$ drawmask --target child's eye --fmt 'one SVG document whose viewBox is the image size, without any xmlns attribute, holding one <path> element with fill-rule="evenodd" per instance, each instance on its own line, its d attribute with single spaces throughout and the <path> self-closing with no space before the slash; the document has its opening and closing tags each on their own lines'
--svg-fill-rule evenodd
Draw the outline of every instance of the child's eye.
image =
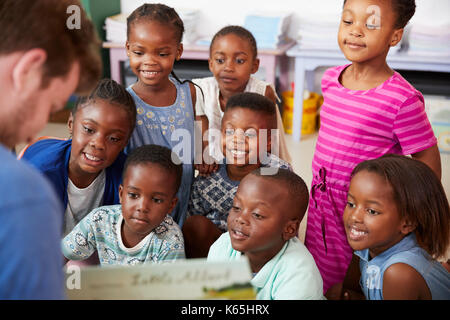
<svg viewBox="0 0 450 320">
<path fill-rule="evenodd" d="M 348 201 L 347 202 L 347 206 L 350 208 L 354 208 L 355 206 L 352 202 Z"/>
<path fill-rule="evenodd" d="M 257 219 L 262 219 L 263 217 L 261 214 L 257 213 L 253 213 L 253 216 Z"/>
<path fill-rule="evenodd" d="M 169 56 L 169 54 L 167 53 L 159 53 L 159 56 L 164 57 Z"/>
<path fill-rule="evenodd" d="M 236 63 L 238 64 L 242 64 L 246 62 L 245 61 L 244 59 L 236 59 Z"/>
<path fill-rule="evenodd" d="M 139 51 L 133 51 L 133 54 L 138 55 L 142 55 L 143 53 Z"/>
<path fill-rule="evenodd" d="M 128 197 L 132 199 L 136 199 L 140 196 L 138 194 L 130 192 L 128 192 Z"/>
<path fill-rule="evenodd" d="M 222 64 L 224 63 L 224 59 L 220 58 L 218 58 L 214 60 L 217 62 L 215 63 Z"/>
<path fill-rule="evenodd" d="M 158 204 L 163 203 L 164 200 L 162 199 L 153 197 L 152 200 L 154 202 Z"/>
<path fill-rule="evenodd" d="M 232 210 L 237 211 L 241 210 L 240 209 L 240 207 L 236 206 L 232 206 Z"/>
<path fill-rule="evenodd" d="M 121 139 L 117 137 L 110 137 L 110 140 L 113 142 L 119 142 Z"/>
<path fill-rule="evenodd" d="M 245 131 L 245 136 L 251 138 L 253 138 L 257 136 L 256 130 L 252 129 L 248 129 L 250 130 Z"/>
<path fill-rule="evenodd" d="M 225 132 L 226 135 L 231 136 L 229 135 L 234 135 L 234 129 L 226 129 Z"/>
<path fill-rule="evenodd" d="M 94 133 L 94 130 L 86 126 L 83 126 L 83 130 L 87 133 L 91 134 Z"/>
<path fill-rule="evenodd" d="M 379 29 L 379 25 L 376 25 L 366 24 L 366 27 L 371 30 Z"/>
<path fill-rule="evenodd" d="M 368 210 L 367 208 L 367 212 L 370 214 L 368 215 L 377 215 L 380 213 L 377 211 L 369 208 Z"/>
<path fill-rule="evenodd" d="M 351 25 L 352 23 L 352 21 L 347 20 L 343 20 L 343 23 L 347 25 Z"/>
</svg>

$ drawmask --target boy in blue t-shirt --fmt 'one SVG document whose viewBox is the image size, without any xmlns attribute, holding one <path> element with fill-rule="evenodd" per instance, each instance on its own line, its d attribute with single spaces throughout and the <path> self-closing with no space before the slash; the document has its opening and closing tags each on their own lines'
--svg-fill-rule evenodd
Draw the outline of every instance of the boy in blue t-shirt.
<svg viewBox="0 0 450 320">
<path fill-rule="evenodd" d="M 95 209 L 84 218 L 75 227 L 62 241 L 62 252 L 67 259 L 80 260 L 88 258 L 97 250 L 101 265 L 131 265 L 169 260 L 183 259 L 185 257 L 183 237 L 180 228 L 173 220 L 170 215 L 178 200 L 176 195 L 181 182 L 182 170 L 182 165 L 174 163 L 176 156 L 166 147 L 155 145 L 144 145 L 133 150 L 126 160 L 123 175 L 123 183 L 119 188 L 120 205 L 105 206 Z"/>
<path fill-rule="evenodd" d="M 186 254 L 188 258 L 206 257 L 210 247 L 219 236 L 227 230 L 227 217 L 240 181 L 252 170 L 262 167 L 270 174 L 276 172 L 278 168 L 284 168 L 291 169 L 290 165 L 278 157 L 272 140 L 271 130 L 276 130 L 276 105 L 269 99 L 257 93 L 244 92 L 234 95 L 228 100 L 222 120 L 221 128 L 222 150 L 225 158 L 217 171 L 208 176 L 197 176 L 192 186 L 188 209 L 188 217 L 183 227 L 183 231 L 186 247 Z"/>
<path fill-rule="evenodd" d="M 279 169 L 275 175 L 267 175 L 260 169 L 256 169 L 246 176 L 241 182 L 233 201 L 233 205 L 228 216 L 228 232 L 224 233 L 211 247 L 208 256 L 208 261 L 219 261 L 240 259 L 244 254 L 248 259 L 253 276 L 251 282 L 257 293 L 256 299 L 268 300 L 291 299 L 299 300 L 310 299 L 323 299 L 322 288 L 323 284 L 321 276 L 312 256 L 306 248 L 297 237 L 299 225 L 306 211 L 309 197 L 306 185 L 298 175 L 286 169 Z"/>
</svg>

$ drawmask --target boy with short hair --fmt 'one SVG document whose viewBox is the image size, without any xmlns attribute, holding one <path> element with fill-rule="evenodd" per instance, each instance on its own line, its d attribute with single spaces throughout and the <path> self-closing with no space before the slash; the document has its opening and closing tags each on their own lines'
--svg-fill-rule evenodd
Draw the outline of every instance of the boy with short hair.
<svg viewBox="0 0 450 320">
<path fill-rule="evenodd" d="M 181 182 L 182 164 L 175 164 L 172 159 L 176 159 L 176 155 L 172 153 L 170 149 L 157 145 L 144 145 L 132 151 L 125 163 L 122 184 L 119 188 L 120 205 L 103 206 L 92 211 L 62 240 L 62 250 L 65 257 L 72 260 L 81 260 L 89 258 L 94 251 L 98 252 L 100 265 L 134 265 L 149 262 L 158 262 L 185 258 L 183 237 L 180 228 L 173 220 L 170 215 L 177 202 L 176 195 Z"/>
<path fill-rule="evenodd" d="M 269 174 L 276 172 L 278 168 L 292 169 L 289 164 L 270 152 L 272 147 L 271 130 L 276 128 L 276 118 L 275 105 L 271 100 L 260 94 L 246 92 L 234 95 L 228 100 L 221 124 L 222 147 L 225 158 L 217 171 L 208 176 L 199 176 L 195 178 L 192 188 L 188 209 L 188 217 L 183 227 L 183 232 L 186 248 L 186 254 L 188 258 L 206 257 L 210 246 L 222 233 L 227 231 L 227 220 L 228 212 L 231 208 L 234 196 L 241 180 L 251 171 L 261 167 Z"/>
<path fill-rule="evenodd" d="M 312 256 L 306 248 L 297 237 L 299 225 L 307 209 L 309 197 L 308 190 L 304 181 L 297 175 L 289 170 L 281 169 L 274 175 L 265 175 L 261 173 L 261 169 L 256 169 L 246 176 L 241 182 L 234 198 L 233 205 L 228 216 L 228 232 L 224 233 L 211 247 L 208 256 L 208 261 L 239 260 L 243 254 L 247 257 L 254 276 L 251 282 L 257 293 L 256 299 L 268 300 L 291 299 L 299 300 L 308 299 L 323 299 L 322 288 L 323 284 L 321 276 Z"/>
</svg>

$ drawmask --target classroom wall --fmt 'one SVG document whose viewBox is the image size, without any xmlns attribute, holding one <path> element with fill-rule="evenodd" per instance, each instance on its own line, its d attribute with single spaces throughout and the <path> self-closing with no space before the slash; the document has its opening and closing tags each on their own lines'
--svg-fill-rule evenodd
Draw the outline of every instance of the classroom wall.
<svg viewBox="0 0 450 320">
<path fill-rule="evenodd" d="M 326 21 L 339 21 L 341 12 L 343 0 L 322 0 L 318 1 L 304 0 L 227 0 L 226 2 L 214 0 L 158 0 L 154 2 L 163 3 L 176 9 L 200 9 L 200 15 L 197 26 L 197 33 L 201 36 L 212 35 L 222 27 L 229 24 L 243 24 L 246 15 L 253 10 L 257 10 L 271 12 L 284 12 L 288 11 L 293 13 L 291 23 L 288 34 L 293 39 L 297 38 L 299 26 L 302 20 L 317 20 L 322 19 Z M 416 23 L 432 25 L 437 25 L 448 24 L 450 29 L 450 0 L 416 0 L 416 12 L 410 23 Z M 136 8 L 144 3 L 153 1 L 137 0 L 121 0 L 121 12 L 129 14 Z M 294 58 L 289 58 L 289 76 L 288 83 L 294 80 Z M 320 68 L 316 73 L 316 78 L 315 85 L 316 91 L 320 91 L 320 82 L 321 76 L 325 68 Z"/>
<path fill-rule="evenodd" d="M 222 27 L 229 24 L 243 24 L 245 16 L 254 9 L 271 12 L 282 12 L 287 10 L 293 12 L 291 24 L 288 35 L 295 39 L 297 35 L 300 21 L 304 19 L 310 20 L 321 19 L 328 21 L 339 20 L 342 8 L 343 0 L 229 0 L 225 1 L 211 0 L 160 0 L 156 2 L 163 3 L 176 9 L 180 9 L 184 8 L 191 9 L 200 9 L 201 12 L 197 27 L 197 32 L 206 35 L 212 35 Z M 450 0 L 416 0 L 416 12 L 409 24 L 441 25 L 446 24 L 450 27 Z M 441 154 L 441 158 L 443 170 L 442 176 L 443 184 L 447 194 L 450 195 L 450 154 Z M 121 9 L 123 13 L 130 13 L 141 4 L 153 1 L 137 0 L 121 0 Z M 326 68 L 317 68 L 315 78 L 315 91 L 320 91 L 320 82 L 322 74 Z M 289 68 L 289 82 L 293 81 L 294 77 L 294 59 L 290 57 Z"/>
<path fill-rule="evenodd" d="M 343 2 L 342 0 L 322 0 L 318 1 L 304 0 L 280 0 L 276 1 L 272 0 L 228 0 L 225 2 L 214 0 L 160 0 L 159 2 L 175 8 L 201 9 L 201 16 L 197 26 L 199 31 L 213 33 L 223 26 L 229 24 L 242 24 L 247 13 L 253 10 L 258 10 L 270 12 L 281 12 L 288 11 L 293 12 L 293 19 L 290 31 L 290 36 L 295 36 L 298 29 L 298 24 L 301 19 L 324 19 L 328 20 L 339 19 Z M 450 0 L 416 0 L 416 15 L 412 18 L 411 23 L 440 24 L 446 23 L 450 25 Z M 121 8 L 123 13 L 129 13 L 142 4 L 153 1 L 138 0 L 121 0 Z"/>
</svg>

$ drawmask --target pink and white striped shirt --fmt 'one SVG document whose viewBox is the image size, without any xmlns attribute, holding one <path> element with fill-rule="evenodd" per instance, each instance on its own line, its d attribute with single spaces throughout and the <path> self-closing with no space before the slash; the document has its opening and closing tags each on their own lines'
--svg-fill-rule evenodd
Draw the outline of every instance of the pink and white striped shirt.
<svg viewBox="0 0 450 320">
<path fill-rule="evenodd" d="M 313 175 L 317 176 L 321 167 L 326 169 L 328 182 L 343 189 L 348 189 L 351 172 L 356 165 L 364 160 L 376 158 L 388 153 L 392 153 L 408 155 L 424 150 L 436 144 L 437 142 L 424 109 L 424 100 L 422 94 L 417 90 L 397 72 L 382 84 L 375 88 L 363 91 L 347 89 L 340 84 L 339 77 L 342 72 L 348 65 L 329 68 L 322 77 L 322 91 L 325 99 L 320 112 L 321 126 L 312 165 Z"/>
</svg>

